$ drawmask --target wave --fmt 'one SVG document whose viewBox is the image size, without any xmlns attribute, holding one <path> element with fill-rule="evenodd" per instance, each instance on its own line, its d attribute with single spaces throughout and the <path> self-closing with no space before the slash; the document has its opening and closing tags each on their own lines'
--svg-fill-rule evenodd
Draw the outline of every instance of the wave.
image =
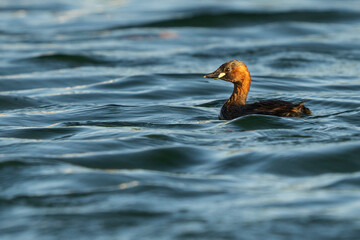
<svg viewBox="0 0 360 240">
<path fill-rule="evenodd" d="M 339 51 L 347 52 L 359 47 L 359 45 L 338 43 L 337 44 L 331 43 L 316 42 L 312 41 L 313 42 L 290 42 L 279 44 L 275 43 L 258 45 L 259 46 L 248 46 L 244 47 L 240 46 L 212 46 L 211 48 L 201 49 L 196 52 L 191 53 L 191 56 L 203 59 L 214 57 L 220 57 L 225 58 L 242 56 L 244 58 L 248 58 L 256 56 L 271 56 L 273 61 L 277 61 L 269 66 L 272 66 L 270 67 L 283 68 L 287 66 L 284 64 L 292 64 L 299 67 L 307 66 L 309 63 L 316 62 L 326 63 L 331 61 L 325 58 L 309 58 L 306 54 L 307 52 L 316 53 L 327 56 L 339 54 Z M 289 56 L 290 51 L 292 53 L 299 53 L 295 56 Z"/>
<path fill-rule="evenodd" d="M 213 171 L 218 172 L 227 172 L 252 173 L 267 173 L 295 177 L 310 176 L 334 173 L 354 173 L 360 171 L 360 165 L 358 158 L 360 151 L 359 142 L 354 142 L 352 143 L 339 143 L 336 145 L 331 144 L 326 146 L 317 145 L 319 147 L 307 148 L 296 147 L 292 149 L 289 147 L 287 151 L 253 151 L 240 153 L 229 157 L 226 157 L 212 166 Z"/>
<path fill-rule="evenodd" d="M 0 110 L 23 109 L 21 108 L 23 108 L 39 106 L 40 105 L 44 102 L 37 100 L 27 97 L 18 96 L 0 95 L 0 96 Z"/>
<path fill-rule="evenodd" d="M 209 158 L 207 151 L 198 148 L 188 147 L 164 147 L 156 148 L 133 152 L 118 153 L 120 152 L 103 154 L 103 153 L 86 154 L 75 157 L 72 156 L 68 157 L 57 158 L 58 161 L 66 162 L 72 164 L 89 168 L 104 169 L 140 169 L 175 172 L 188 172 L 190 168 L 194 170 L 194 166 L 201 163 Z"/>
<path fill-rule="evenodd" d="M 0 133 L 0 137 L 12 138 L 27 139 L 34 139 L 38 140 L 43 139 L 52 139 L 56 140 L 65 139 L 70 137 L 81 131 L 79 128 L 72 128 L 68 127 L 64 128 L 59 127 L 55 128 L 43 128 L 37 127 L 39 128 L 27 128 L 13 129 L 5 131 L 2 133 Z"/>
<path fill-rule="evenodd" d="M 54 53 L 49 53 L 47 54 L 43 54 L 38 56 L 27 58 L 18 61 L 37 62 L 39 62 L 43 64 L 60 63 L 65 63 L 77 65 L 88 65 L 107 64 L 112 62 L 98 56 L 94 56 L 77 54 Z"/>
<path fill-rule="evenodd" d="M 237 27 L 247 25 L 252 25 L 276 22 L 307 22 L 328 23 L 335 22 L 354 21 L 360 19 L 360 13 L 356 12 L 331 10 L 325 11 L 311 11 L 304 10 L 300 11 L 274 12 L 233 12 L 211 13 L 200 13 L 191 15 L 187 15 L 180 18 L 167 19 L 154 22 L 131 25 L 126 25 L 113 27 L 105 30 L 112 30 L 128 28 L 142 28 L 153 27 L 157 28 L 176 27 Z"/>
</svg>

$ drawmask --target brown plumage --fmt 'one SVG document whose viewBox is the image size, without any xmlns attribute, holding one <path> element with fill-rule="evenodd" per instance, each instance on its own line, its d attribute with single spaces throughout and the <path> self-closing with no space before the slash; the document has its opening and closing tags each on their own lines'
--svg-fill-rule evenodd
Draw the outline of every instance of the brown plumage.
<svg viewBox="0 0 360 240">
<path fill-rule="evenodd" d="M 300 117 L 300 116 L 312 114 L 310 110 L 304 106 L 302 102 L 298 104 L 294 104 L 290 102 L 279 100 L 266 100 L 250 104 L 246 104 L 247 96 L 250 88 L 251 82 L 250 74 L 245 64 L 241 61 L 233 60 L 223 64 L 214 72 L 203 76 L 206 78 L 220 79 L 234 83 L 234 89 L 232 94 L 222 107 L 219 118 L 223 120 L 230 120 L 242 116 L 252 114 L 257 114 L 272 115 L 284 117 Z"/>
</svg>

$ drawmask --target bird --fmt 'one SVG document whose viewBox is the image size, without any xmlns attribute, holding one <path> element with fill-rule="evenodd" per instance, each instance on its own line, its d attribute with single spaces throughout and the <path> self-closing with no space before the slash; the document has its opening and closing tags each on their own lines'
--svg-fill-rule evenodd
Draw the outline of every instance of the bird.
<svg viewBox="0 0 360 240">
<path fill-rule="evenodd" d="M 219 119 L 222 120 L 231 120 L 243 116 L 252 114 L 273 115 L 281 117 L 299 117 L 312 114 L 311 110 L 304 106 L 304 101 L 296 104 L 286 101 L 273 99 L 260 101 L 254 103 L 246 104 L 247 95 L 250 89 L 251 81 L 251 77 L 248 68 L 242 61 L 236 60 L 232 60 L 221 65 L 218 69 L 211 73 L 205 75 L 204 78 L 220 79 L 226 81 L 233 83 L 234 87 L 232 94 L 222 107 L 220 112 Z"/>
</svg>

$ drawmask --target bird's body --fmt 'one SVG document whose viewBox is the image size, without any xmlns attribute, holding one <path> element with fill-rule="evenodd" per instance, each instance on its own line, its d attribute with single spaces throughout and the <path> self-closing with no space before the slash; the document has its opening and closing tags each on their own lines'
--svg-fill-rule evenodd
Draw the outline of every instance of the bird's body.
<svg viewBox="0 0 360 240">
<path fill-rule="evenodd" d="M 270 100 L 266 100 L 240 106 L 233 106 L 225 103 L 221 110 L 219 118 L 222 120 L 227 120 L 236 118 L 241 116 L 253 114 L 272 115 L 283 117 L 297 117 L 308 114 L 311 114 L 311 111 L 303 105 L 303 102 L 296 104 L 286 101 L 272 99 Z"/>
<path fill-rule="evenodd" d="M 310 110 L 304 106 L 302 102 L 298 104 L 294 104 L 290 102 L 279 100 L 266 100 L 249 104 L 246 104 L 247 96 L 250 88 L 251 80 L 250 74 L 245 64 L 240 61 L 235 60 L 223 64 L 214 72 L 206 75 L 203 77 L 210 78 L 217 78 L 234 83 L 234 89 L 232 94 L 222 107 L 219 118 L 223 120 L 230 120 L 245 115 L 254 114 L 273 115 L 283 117 L 300 117 L 300 116 L 312 114 Z"/>
</svg>

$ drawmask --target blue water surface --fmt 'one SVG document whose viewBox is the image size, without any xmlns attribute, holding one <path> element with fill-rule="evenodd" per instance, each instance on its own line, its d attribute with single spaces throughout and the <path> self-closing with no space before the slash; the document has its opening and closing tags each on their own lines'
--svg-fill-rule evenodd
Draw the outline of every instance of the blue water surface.
<svg viewBox="0 0 360 240">
<path fill-rule="evenodd" d="M 360 239 L 360 3 L 356 0 L 269 1 L 175 0 L 87 0 L 81 1 L 59 0 L 1 0 L 0 8 L 0 239 L 10 239 L 215 239 Z M 239 59 L 247 64 L 252 76 L 252 83 L 248 103 L 273 98 L 296 102 L 304 101 L 314 114 L 304 118 L 284 118 L 273 116 L 250 115 L 229 121 L 217 120 L 220 109 L 233 90 L 231 84 L 223 81 L 203 78 L 204 74 L 213 71 L 225 61 Z"/>
</svg>

